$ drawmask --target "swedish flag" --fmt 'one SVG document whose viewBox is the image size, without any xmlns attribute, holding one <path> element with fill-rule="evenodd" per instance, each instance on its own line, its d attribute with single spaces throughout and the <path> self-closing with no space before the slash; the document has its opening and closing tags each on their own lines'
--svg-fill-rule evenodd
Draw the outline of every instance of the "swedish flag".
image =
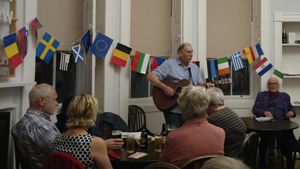
<svg viewBox="0 0 300 169">
<path fill-rule="evenodd" d="M 58 41 L 54 38 L 47 32 L 43 35 L 43 36 L 38 45 L 36 49 L 36 56 L 43 60 L 44 62 L 48 64 L 52 58 L 57 49 L 59 45 L 59 41 Z"/>
</svg>

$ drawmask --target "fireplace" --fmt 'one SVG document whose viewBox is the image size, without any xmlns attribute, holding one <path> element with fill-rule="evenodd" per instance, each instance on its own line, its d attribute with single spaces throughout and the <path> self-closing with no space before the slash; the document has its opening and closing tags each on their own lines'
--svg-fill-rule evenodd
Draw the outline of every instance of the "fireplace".
<svg viewBox="0 0 300 169">
<path fill-rule="evenodd" d="M 9 110 L 0 110 L 0 143 L 1 147 L 3 147 L 5 148 L 0 151 L 0 167 L 1 169 L 5 169 L 8 168 L 8 161 L 9 149 L 10 127 L 11 111 Z"/>
</svg>

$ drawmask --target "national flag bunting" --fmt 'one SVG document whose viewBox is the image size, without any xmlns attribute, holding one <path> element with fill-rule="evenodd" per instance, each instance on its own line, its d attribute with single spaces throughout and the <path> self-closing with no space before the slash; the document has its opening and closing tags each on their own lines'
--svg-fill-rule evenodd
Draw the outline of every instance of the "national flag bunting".
<svg viewBox="0 0 300 169">
<path fill-rule="evenodd" d="M 253 66 L 254 70 L 258 73 L 259 76 L 262 76 L 274 66 L 268 61 L 269 60 L 265 57 L 264 57 L 260 59 L 258 63 L 257 63 Z"/>
<path fill-rule="evenodd" d="M 13 69 L 14 69 L 23 62 L 20 56 L 16 40 L 16 33 L 14 33 L 9 35 L 8 35 L 3 38 L 3 42 L 4 50 L 8 58 L 9 64 L 9 66 Z"/>
<path fill-rule="evenodd" d="M 158 67 L 165 61 L 168 59 L 162 57 L 156 56 L 158 57 L 154 57 L 152 58 L 151 71 L 152 71 Z"/>
<path fill-rule="evenodd" d="M 81 41 L 81 43 L 84 48 L 86 56 L 88 54 L 89 48 L 91 45 L 91 39 L 90 30 L 89 30 L 82 36 Z"/>
<path fill-rule="evenodd" d="M 37 18 L 34 18 L 31 22 L 31 26 L 34 31 L 36 38 L 37 36 L 38 29 L 43 27 L 41 23 L 39 22 Z"/>
<path fill-rule="evenodd" d="M 121 67 L 125 67 L 132 49 L 131 48 L 124 45 L 120 43 L 118 43 L 113 53 L 112 60 L 111 59 L 112 63 L 113 63 Z"/>
<path fill-rule="evenodd" d="M 218 76 L 217 72 L 217 68 L 216 61 L 215 59 L 211 59 L 209 60 L 208 61 L 208 74 L 210 79 L 213 79 L 217 77 Z"/>
<path fill-rule="evenodd" d="M 144 74 L 146 74 L 146 71 L 148 66 L 150 55 L 146 53 L 141 53 L 143 52 L 136 51 L 132 62 L 131 69 L 133 71 L 138 72 Z"/>
<path fill-rule="evenodd" d="M 225 75 L 230 73 L 229 65 L 228 61 L 228 57 L 226 56 L 218 58 L 217 59 L 218 67 L 218 71 L 219 75 Z"/>
<path fill-rule="evenodd" d="M 61 52 L 60 59 L 59 70 L 66 71 L 68 70 L 68 68 L 70 60 L 70 54 L 65 53 Z"/>
<path fill-rule="evenodd" d="M 255 61 L 255 57 L 252 47 L 250 46 L 251 47 L 247 47 L 243 49 L 243 54 L 247 56 L 248 62 L 250 64 L 251 64 Z"/>
<path fill-rule="evenodd" d="M 73 55 L 75 59 L 75 63 L 77 63 L 78 59 L 83 60 L 84 60 L 83 55 L 83 50 L 82 50 L 80 45 L 78 44 L 79 45 L 72 46 Z"/>
<path fill-rule="evenodd" d="M 255 49 L 256 57 L 258 57 L 264 55 L 264 53 L 261 47 L 260 43 L 258 43 L 255 45 Z"/>
<path fill-rule="evenodd" d="M 283 81 L 284 75 L 284 74 L 278 70 L 276 69 L 274 69 L 273 74 L 273 76 L 277 78 L 277 79 L 281 81 L 282 79 Z"/>
<path fill-rule="evenodd" d="M 48 64 L 52 58 L 57 49 L 59 45 L 59 41 L 52 37 L 47 31 L 43 36 L 38 45 L 36 49 L 36 56 L 38 57 L 46 63 Z"/>
<path fill-rule="evenodd" d="M 101 33 L 97 33 L 97 35 L 90 49 L 91 53 L 93 53 L 95 55 L 104 59 L 106 56 L 113 42 L 113 40 L 105 35 Z"/>
<path fill-rule="evenodd" d="M 20 51 L 20 56 L 24 59 L 27 54 L 27 37 L 28 33 L 27 35 L 28 32 L 26 28 L 27 27 L 25 27 L 21 28 L 19 31 L 18 29 L 19 39 L 20 41 L 19 48 L 21 52 Z"/>
<path fill-rule="evenodd" d="M 232 66 L 234 70 L 235 71 L 239 70 L 245 67 L 242 60 L 241 53 L 239 52 L 235 52 L 230 55 L 232 64 Z"/>
</svg>

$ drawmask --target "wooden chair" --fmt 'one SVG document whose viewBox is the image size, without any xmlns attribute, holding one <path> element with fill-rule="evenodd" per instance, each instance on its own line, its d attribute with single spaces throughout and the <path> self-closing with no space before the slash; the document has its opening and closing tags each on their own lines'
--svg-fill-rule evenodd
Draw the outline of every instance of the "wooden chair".
<svg viewBox="0 0 300 169">
<path fill-rule="evenodd" d="M 135 132 L 140 130 L 143 126 L 144 124 L 146 127 L 146 116 L 144 110 L 140 107 L 136 105 L 129 105 L 128 110 L 128 126 L 130 131 Z"/>
<path fill-rule="evenodd" d="M 247 134 L 241 146 L 239 157 L 245 164 L 252 168 L 255 168 L 256 164 L 256 158 L 258 146 L 259 141 L 259 137 L 257 133 L 255 132 L 251 132 Z"/>
<path fill-rule="evenodd" d="M 154 162 L 156 163 L 152 163 L 146 166 L 144 169 L 178 169 L 180 168 L 176 166 L 176 165 L 164 162 Z"/>
<path fill-rule="evenodd" d="M 181 168 L 182 169 L 200 169 L 201 166 L 207 161 L 212 158 L 217 157 L 222 155 L 212 154 L 211 155 L 207 155 L 201 156 L 196 157 L 186 162 Z"/>
</svg>

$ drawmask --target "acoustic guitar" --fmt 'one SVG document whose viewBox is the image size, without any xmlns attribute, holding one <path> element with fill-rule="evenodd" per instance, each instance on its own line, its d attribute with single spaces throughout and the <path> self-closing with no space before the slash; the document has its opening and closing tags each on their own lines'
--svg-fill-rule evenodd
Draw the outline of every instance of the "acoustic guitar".
<svg viewBox="0 0 300 169">
<path fill-rule="evenodd" d="M 152 97 L 155 105 L 159 110 L 164 112 L 165 111 L 169 110 L 177 105 L 177 99 L 179 94 L 180 94 L 182 87 L 188 86 L 190 83 L 188 80 L 184 79 L 182 80 L 181 80 L 176 83 L 171 81 L 166 80 L 160 81 L 163 83 L 172 88 L 175 92 L 175 93 L 172 97 L 165 95 L 165 93 L 159 88 L 154 86 L 153 89 L 153 95 Z M 219 86 L 228 85 L 232 83 L 232 82 L 230 78 L 224 78 L 226 79 L 221 79 L 209 82 L 204 85 L 207 87 Z"/>
<path fill-rule="evenodd" d="M 177 82 L 176 83 L 171 81 L 166 80 L 160 81 L 163 83 L 172 88 L 175 92 L 176 93 L 172 96 L 171 97 L 166 95 L 160 88 L 154 86 L 153 89 L 153 95 L 152 97 L 155 105 L 159 110 L 164 112 L 165 111 L 169 110 L 177 105 L 177 100 L 178 96 L 181 91 L 182 87 L 188 86 L 190 83 L 188 80 L 184 79 Z"/>
</svg>

